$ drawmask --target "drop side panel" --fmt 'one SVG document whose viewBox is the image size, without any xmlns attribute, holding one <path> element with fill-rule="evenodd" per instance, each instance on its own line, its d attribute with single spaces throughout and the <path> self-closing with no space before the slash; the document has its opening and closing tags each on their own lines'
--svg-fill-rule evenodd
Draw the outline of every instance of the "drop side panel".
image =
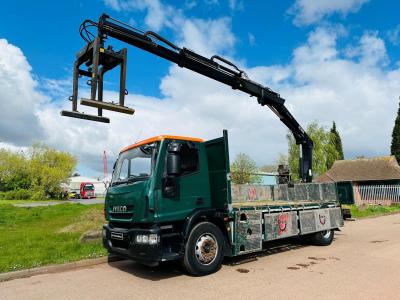
<svg viewBox="0 0 400 300">
<path fill-rule="evenodd" d="M 262 215 L 261 211 L 250 210 L 252 211 L 237 211 L 235 214 L 236 227 L 235 234 L 235 250 L 234 248 L 235 255 L 238 255 L 262 250 Z"/>
<path fill-rule="evenodd" d="M 264 223 L 265 231 L 264 240 L 269 241 L 298 235 L 299 231 L 297 223 L 297 212 L 286 212 L 282 213 L 264 214 Z"/>
</svg>

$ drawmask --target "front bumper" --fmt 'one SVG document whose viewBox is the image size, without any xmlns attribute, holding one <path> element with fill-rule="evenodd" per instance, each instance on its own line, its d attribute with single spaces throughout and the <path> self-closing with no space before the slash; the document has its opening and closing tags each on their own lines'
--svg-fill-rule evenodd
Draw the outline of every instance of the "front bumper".
<svg viewBox="0 0 400 300">
<path fill-rule="evenodd" d="M 103 226 L 103 246 L 111 253 L 128 258 L 141 263 L 149 265 L 157 265 L 159 262 L 178 258 L 178 255 L 171 255 L 166 249 L 161 234 L 161 230 L 157 225 L 147 229 L 137 228 L 133 228 L 129 229 L 112 227 L 108 224 Z M 147 234 L 156 234 L 160 236 L 158 244 L 153 245 L 136 243 L 136 237 L 139 233 L 140 235 Z"/>
</svg>

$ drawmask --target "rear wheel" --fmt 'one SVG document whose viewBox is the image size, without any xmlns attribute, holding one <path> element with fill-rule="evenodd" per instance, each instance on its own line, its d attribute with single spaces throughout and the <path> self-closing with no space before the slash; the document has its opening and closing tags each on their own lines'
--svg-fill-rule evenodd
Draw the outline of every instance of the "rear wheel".
<svg viewBox="0 0 400 300">
<path fill-rule="evenodd" d="M 313 244 L 320 246 L 326 246 L 331 244 L 333 240 L 334 236 L 334 230 L 332 229 L 330 230 L 328 230 L 315 233 L 311 236 L 311 240 Z"/>
<path fill-rule="evenodd" d="M 219 228 L 215 225 L 209 222 L 203 222 L 198 224 L 192 229 L 185 247 L 185 253 L 183 261 L 183 266 L 187 272 L 197 276 L 207 275 L 215 272 L 220 268 L 222 263 L 224 250 L 224 241 L 223 236 Z"/>
</svg>

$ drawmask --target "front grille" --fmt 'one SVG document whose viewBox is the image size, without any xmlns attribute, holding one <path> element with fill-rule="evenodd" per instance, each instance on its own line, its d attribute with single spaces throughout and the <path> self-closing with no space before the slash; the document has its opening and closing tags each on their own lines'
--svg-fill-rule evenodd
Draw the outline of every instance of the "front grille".
<svg viewBox="0 0 400 300">
<path fill-rule="evenodd" d="M 113 212 L 109 213 L 110 217 L 116 219 L 132 219 L 133 215 L 133 213 L 111 213 Z"/>
<path fill-rule="evenodd" d="M 111 205 L 109 208 L 109 216 L 112 218 L 117 219 L 121 219 L 128 220 L 132 219 L 133 215 L 133 213 L 134 205 L 125 205 L 127 206 L 121 205 Z M 126 207 L 126 210 L 124 211 L 114 211 L 115 206 L 116 207 Z"/>
<path fill-rule="evenodd" d="M 117 228 L 125 229 L 129 229 L 133 227 L 134 227 L 134 225 L 128 222 L 116 222 L 110 221 L 109 224 L 110 225 L 110 229 L 119 229 Z"/>
</svg>

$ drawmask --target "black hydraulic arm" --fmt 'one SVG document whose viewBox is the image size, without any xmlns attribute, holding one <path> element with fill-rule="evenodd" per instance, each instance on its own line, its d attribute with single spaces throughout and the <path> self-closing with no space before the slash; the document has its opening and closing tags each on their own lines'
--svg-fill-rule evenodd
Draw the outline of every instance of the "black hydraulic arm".
<svg viewBox="0 0 400 300">
<path fill-rule="evenodd" d="M 284 100 L 279 95 L 268 88 L 246 78 L 246 74 L 228 61 L 218 56 L 214 56 L 209 59 L 198 54 L 186 48 L 179 48 L 161 37 L 157 34 L 149 31 L 144 33 L 132 30 L 114 22 L 108 16 L 103 15 L 100 19 L 98 26 L 99 32 L 104 38 L 112 37 L 149 52 L 172 62 L 180 66 L 188 69 L 230 86 L 234 89 L 238 89 L 250 95 L 258 98 L 260 103 L 274 103 L 284 105 Z M 218 60 L 235 68 L 233 69 L 217 63 Z M 159 44 L 159 41 L 169 46 L 168 48 Z"/>
<path fill-rule="evenodd" d="M 277 93 L 266 87 L 249 79 L 244 71 L 241 70 L 229 61 L 221 57 L 214 55 L 210 59 L 200 55 L 186 48 L 180 48 L 152 31 L 143 32 L 133 28 L 127 24 L 123 23 L 104 14 L 103 14 L 97 24 L 98 34 L 96 39 L 100 39 L 100 50 L 107 38 L 114 38 L 163 58 L 176 64 L 183 67 L 227 85 L 257 98 L 259 104 L 268 106 L 290 130 L 301 150 L 300 161 L 300 177 L 303 182 L 308 182 L 312 181 L 312 158 L 313 142 L 292 115 L 287 109 L 284 104 L 285 100 Z M 89 100 L 93 106 L 96 90 L 96 85 L 93 92 L 93 85 L 92 88 L 92 100 Z M 98 108 L 107 109 L 106 104 L 102 103 Z M 123 103 L 123 95 L 121 94 L 120 103 Z M 92 63 L 97 67 L 98 63 L 90 61 Z M 104 65 L 107 70 L 115 66 L 108 67 Z M 93 77 L 99 76 L 96 72 Z M 102 85 L 97 88 L 102 88 Z M 89 105 L 84 103 L 80 104 Z"/>
</svg>

